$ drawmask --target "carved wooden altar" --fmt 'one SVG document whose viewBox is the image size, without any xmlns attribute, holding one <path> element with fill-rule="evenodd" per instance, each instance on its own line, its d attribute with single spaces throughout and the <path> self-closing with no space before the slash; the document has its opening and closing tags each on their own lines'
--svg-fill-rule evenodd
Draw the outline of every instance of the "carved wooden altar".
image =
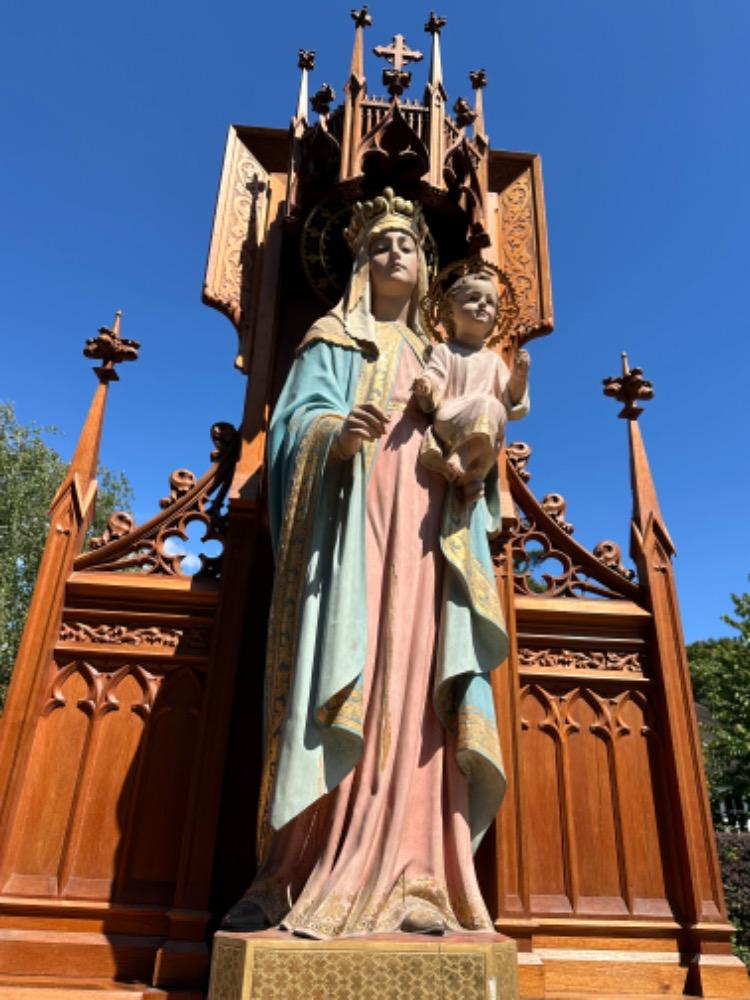
<svg viewBox="0 0 750 1000">
<path fill-rule="evenodd" d="M 103 537 L 85 542 L 96 496 L 95 472 L 106 397 L 118 363 L 136 356 L 137 345 L 120 337 L 119 322 L 87 344 L 99 383 L 68 474 L 52 502 L 50 531 L 0 731 L 0 996 L 19 986 L 83 988 L 126 983 L 135 995 L 198 997 L 205 988 L 212 930 L 252 877 L 265 631 L 272 567 L 264 507 L 264 445 L 267 418 L 302 333 L 335 295 L 343 267 L 341 231 L 353 201 L 388 184 L 422 202 L 441 264 L 479 250 L 508 273 L 518 298 L 523 338 L 552 331 L 552 311 L 540 157 L 489 149 L 483 114 L 484 70 L 470 73 L 473 101 L 459 98 L 448 113 L 439 52 L 443 18 L 429 18 L 430 67 L 422 101 L 405 96 L 412 76 L 405 66 L 422 58 L 399 36 L 380 48 L 388 97 L 370 95 L 365 82 L 364 36 L 372 21 L 365 8 L 353 12 L 356 38 L 342 106 L 325 85 L 307 102 L 314 53 L 300 51 L 300 99 L 289 130 L 236 126 L 229 129 L 204 289 L 204 301 L 226 313 L 238 333 L 237 366 L 247 379 L 246 402 L 237 427 L 214 425 L 212 463 L 203 477 L 176 469 L 156 515 L 138 527 L 126 513 L 114 514 Z M 629 435 L 633 498 L 630 551 L 638 573 L 624 567 L 617 545 L 604 541 L 591 552 L 577 542 L 561 496 L 532 494 L 530 448 L 515 442 L 500 459 L 504 490 L 519 514 L 494 553 L 511 638 L 511 655 L 494 680 L 510 792 L 477 858 L 482 884 L 498 929 L 519 942 L 521 996 L 750 996 L 744 967 L 732 956 L 671 563 L 674 549 L 660 512 L 637 421 L 651 388 L 626 362 L 604 390 L 622 402 Z M 200 572 L 188 576 L 176 544 L 196 521 L 221 554 L 201 553 Z M 535 583 L 534 561 L 555 559 L 559 570 Z"/>
</svg>

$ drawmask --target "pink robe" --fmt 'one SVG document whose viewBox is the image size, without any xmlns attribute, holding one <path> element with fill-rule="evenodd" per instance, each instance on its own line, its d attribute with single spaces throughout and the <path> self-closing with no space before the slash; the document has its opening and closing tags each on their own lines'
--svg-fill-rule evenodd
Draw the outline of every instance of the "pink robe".
<svg viewBox="0 0 750 1000">
<path fill-rule="evenodd" d="M 339 785 L 275 834 L 270 853 L 246 896 L 261 905 L 270 921 L 297 933 L 315 938 L 396 931 L 413 908 L 426 909 L 453 930 L 492 930 L 492 924 L 477 884 L 472 855 L 467 781 L 456 763 L 455 738 L 441 726 L 431 704 L 443 565 L 439 536 L 446 482 L 418 464 L 419 449 L 429 421 L 410 400 L 410 386 L 423 369 L 411 350 L 403 348 L 389 407 L 390 425 L 380 442 L 366 492 L 366 555 L 368 618 L 368 655 L 364 673 L 365 743 L 362 760 Z"/>
<path fill-rule="evenodd" d="M 503 438 L 506 421 L 510 411 L 512 419 L 517 417 L 507 389 L 510 373 L 506 364 L 496 353 L 484 347 L 474 348 L 455 339 L 435 347 L 423 373 L 432 382 L 433 390 L 427 405 L 433 411 L 433 431 L 428 431 L 422 451 L 424 465 L 435 471 L 442 472 L 445 458 L 471 441 L 471 471 L 476 478 L 483 480 L 495 462 Z"/>
</svg>

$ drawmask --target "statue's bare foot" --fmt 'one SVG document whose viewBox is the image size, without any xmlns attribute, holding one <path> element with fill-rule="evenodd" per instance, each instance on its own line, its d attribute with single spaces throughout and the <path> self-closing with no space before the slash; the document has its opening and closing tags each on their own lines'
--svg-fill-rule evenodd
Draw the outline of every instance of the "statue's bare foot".
<svg viewBox="0 0 750 1000">
<path fill-rule="evenodd" d="M 465 503 L 474 502 L 484 495 L 484 484 L 482 479 L 471 479 L 463 482 L 462 487 L 463 496 Z"/>
<path fill-rule="evenodd" d="M 439 935 L 443 935 L 446 929 L 445 921 L 432 910 L 426 907 L 415 907 L 408 912 L 401 922 L 400 929 L 404 933 Z"/>
<path fill-rule="evenodd" d="M 459 479 L 464 473 L 463 465 L 457 453 L 453 453 L 445 460 L 446 476 L 449 482 L 453 482 Z"/>
<path fill-rule="evenodd" d="M 257 932 L 268 928 L 270 924 L 264 912 L 256 902 L 243 898 L 231 908 L 222 920 L 220 926 L 222 930 L 233 932 Z"/>
</svg>

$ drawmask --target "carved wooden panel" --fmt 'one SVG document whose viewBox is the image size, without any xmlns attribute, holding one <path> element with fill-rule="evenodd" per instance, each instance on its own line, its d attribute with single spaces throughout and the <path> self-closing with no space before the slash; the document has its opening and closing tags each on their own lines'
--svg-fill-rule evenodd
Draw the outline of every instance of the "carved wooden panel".
<svg viewBox="0 0 750 1000">
<path fill-rule="evenodd" d="M 9 894 L 129 902 L 169 906 L 174 896 L 190 786 L 197 764 L 195 751 L 209 653 L 215 593 L 205 590 L 188 595 L 156 590 L 145 596 L 139 578 L 132 574 L 122 579 L 128 587 L 106 587 L 110 577 L 70 586 L 54 659 L 49 664 L 25 779 L 20 788 L 0 867 L 0 891 Z"/>
<path fill-rule="evenodd" d="M 236 365 L 246 371 L 249 349 L 248 306 L 259 263 L 259 249 L 265 237 L 270 175 L 241 139 L 236 129 L 230 126 L 228 135 L 215 215 L 203 292 L 204 301 L 225 313 L 237 327 L 240 341 Z"/>
<path fill-rule="evenodd" d="M 542 688 L 528 687 L 522 692 L 521 705 L 520 780 L 523 791 L 525 827 L 535 833 L 526 843 L 530 901 L 533 911 L 552 913 L 568 913 L 572 908 L 566 843 L 569 821 L 565 798 L 568 787 L 563 779 L 564 769 L 559 729 L 559 714 L 554 700 Z"/>
<path fill-rule="evenodd" d="M 500 215 L 499 264 L 511 277 L 519 306 L 519 321 L 533 327 L 542 320 L 536 230 L 534 213 L 533 180 L 532 170 L 530 166 L 500 194 L 499 201 Z"/>
<path fill-rule="evenodd" d="M 633 688 L 626 669 L 601 687 L 593 678 L 582 683 L 559 675 L 522 681 L 520 754 L 525 828 L 534 833 L 526 842 L 531 912 L 539 916 L 569 913 L 585 917 L 624 916 L 672 916 L 666 897 L 663 853 L 656 810 L 660 792 L 657 745 L 646 679 Z"/>
<path fill-rule="evenodd" d="M 53 682 L 34 740 L 31 766 L 15 810 L 8 846 L 0 869 L 2 893 L 57 896 L 59 889 L 58 880 L 69 819 L 77 792 L 79 772 L 90 728 L 92 675 L 84 666 L 62 672 L 55 666 L 52 674 Z"/>
</svg>

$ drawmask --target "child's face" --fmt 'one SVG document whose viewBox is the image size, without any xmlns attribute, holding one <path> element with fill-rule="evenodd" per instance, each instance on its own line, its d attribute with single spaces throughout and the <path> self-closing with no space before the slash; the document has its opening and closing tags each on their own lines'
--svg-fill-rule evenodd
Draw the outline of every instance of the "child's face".
<svg viewBox="0 0 750 1000">
<path fill-rule="evenodd" d="M 494 328 L 497 316 L 498 297 L 494 283 L 488 278 L 477 275 L 462 279 L 451 296 L 451 309 L 455 339 L 470 344 L 480 346 Z"/>
</svg>

